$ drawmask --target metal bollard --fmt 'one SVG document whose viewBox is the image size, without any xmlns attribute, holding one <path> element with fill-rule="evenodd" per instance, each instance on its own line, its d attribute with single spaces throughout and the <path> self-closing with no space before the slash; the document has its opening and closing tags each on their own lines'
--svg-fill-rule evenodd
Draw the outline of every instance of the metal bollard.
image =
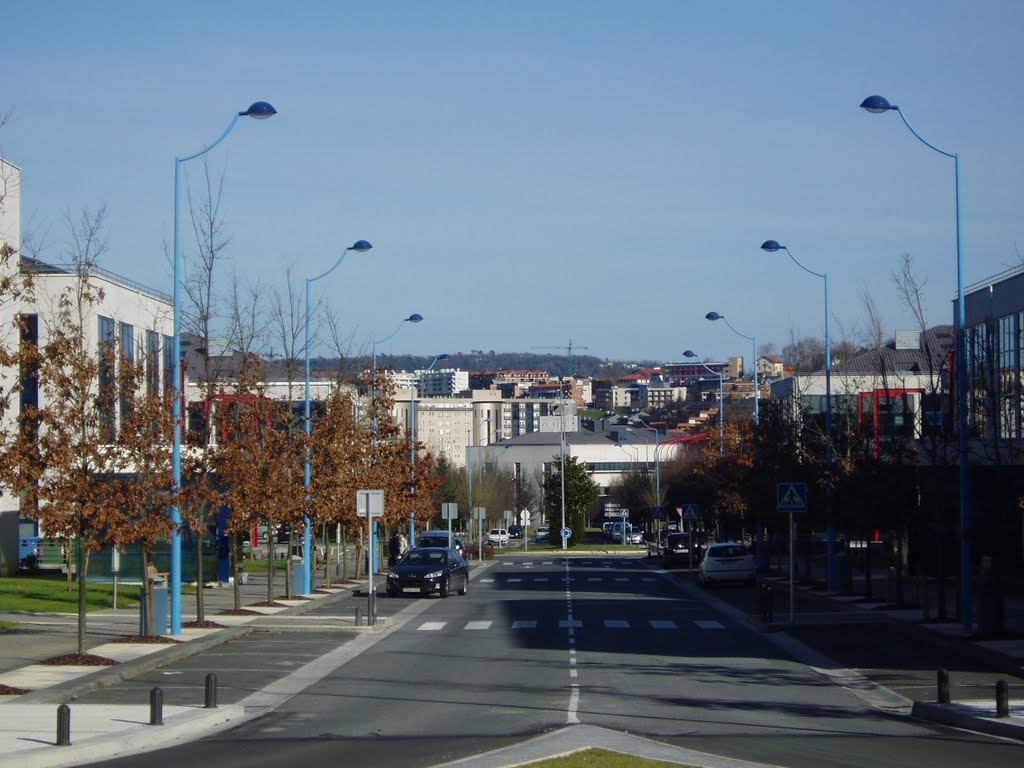
<svg viewBox="0 0 1024 768">
<path fill-rule="evenodd" d="M 1004 718 L 1009 716 L 1009 697 L 1008 684 L 1003 679 L 996 682 L 996 716 L 1000 718 Z"/>
<path fill-rule="evenodd" d="M 356 605 L 355 610 L 355 626 L 362 626 L 362 622 L 361 607 Z"/>
<path fill-rule="evenodd" d="M 937 702 L 940 704 L 950 704 L 949 674 L 946 668 L 939 668 L 937 672 L 937 685 L 938 689 Z"/>
<path fill-rule="evenodd" d="M 162 690 L 155 686 L 150 692 L 150 725 L 163 725 L 162 710 L 163 703 Z"/>
<path fill-rule="evenodd" d="M 210 673 L 205 676 L 205 708 L 217 708 L 217 678 L 215 674 Z"/>
<path fill-rule="evenodd" d="M 57 723 L 56 746 L 71 746 L 70 729 L 70 724 L 71 712 L 70 707 L 66 704 L 61 704 L 57 710 Z"/>
</svg>

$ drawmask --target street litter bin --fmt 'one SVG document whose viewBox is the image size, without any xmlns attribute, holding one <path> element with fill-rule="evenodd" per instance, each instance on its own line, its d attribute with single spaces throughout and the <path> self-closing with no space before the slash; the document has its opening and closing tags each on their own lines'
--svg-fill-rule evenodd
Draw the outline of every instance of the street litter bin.
<svg viewBox="0 0 1024 768">
<path fill-rule="evenodd" d="M 297 594 L 301 594 L 303 589 L 304 569 L 304 563 L 300 562 L 293 562 L 292 569 L 293 588 Z"/>
<path fill-rule="evenodd" d="M 153 608 L 153 633 L 159 635 L 168 634 L 168 591 L 163 581 L 150 583 L 150 589 Z M 147 611 L 147 601 L 143 600 L 140 609 L 140 635 L 146 635 Z"/>
</svg>

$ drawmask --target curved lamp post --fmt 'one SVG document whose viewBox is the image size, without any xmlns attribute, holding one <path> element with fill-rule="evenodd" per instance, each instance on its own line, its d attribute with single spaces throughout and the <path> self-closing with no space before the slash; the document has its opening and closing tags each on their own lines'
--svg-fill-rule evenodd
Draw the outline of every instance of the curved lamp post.
<svg viewBox="0 0 1024 768">
<path fill-rule="evenodd" d="M 322 274 L 306 279 L 305 284 L 305 341 L 304 345 L 305 367 L 305 399 L 304 420 L 307 437 L 311 434 L 310 377 L 310 328 L 311 284 L 331 274 L 344 260 L 350 251 L 365 253 L 374 247 L 366 240 L 358 240 L 352 245 L 345 248 L 333 266 Z M 304 519 L 303 544 L 303 594 L 308 594 L 311 590 L 311 529 L 308 508 L 310 501 L 311 469 L 312 447 L 307 445 L 306 454 L 304 480 L 306 495 L 307 512 Z"/>
<path fill-rule="evenodd" d="M 372 426 L 373 435 L 376 435 L 378 422 L 375 409 L 376 391 L 377 363 L 377 345 L 385 343 L 395 336 L 407 322 L 415 324 L 421 322 L 424 318 L 420 315 L 415 313 L 401 320 L 395 330 L 388 336 L 383 339 L 373 341 L 372 346 L 371 394 L 371 408 L 373 413 Z"/>
<path fill-rule="evenodd" d="M 720 438 L 720 456 L 724 451 L 724 420 L 725 416 L 724 401 L 724 376 L 721 372 L 717 372 L 709 367 L 702 361 L 698 361 L 704 368 L 719 379 L 719 416 Z M 699 356 L 691 350 L 687 350 L 683 352 L 683 356 L 687 358 L 692 358 Z"/>
<path fill-rule="evenodd" d="M 712 321 L 723 320 L 732 332 L 752 342 L 752 356 L 755 391 L 754 415 L 755 424 L 759 424 L 759 382 L 757 366 L 757 361 L 756 338 L 739 332 L 728 320 L 724 315 L 713 311 L 706 314 L 706 319 Z"/>
<path fill-rule="evenodd" d="M 416 431 L 416 402 L 418 382 L 418 375 L 414 377 L 411 389 L 410 414 L 410 432 L 411 450 L 410 465 L 414 468 L 417 456 Z M 415 546 L 415 511 L 413 510 L 410 521 L 410 530 L 409 541 L 410 547 Z M 451 356 L 445 352 L 434 358 L 425 371 L 430 371 L 440 361 L 448 360 Z M 412 495 L 416 494 L 414 484 L 410 489 Z M 415 480 L 414 469 L 411 474 Z"/>
<path fill-rule="evenodd" d="M 959 154 L 944 150 L 927 141 L 912 127 L 901 108 L 879 95 L 873 95 L 863 100 L 860 107 L 874 115 L 895 110 L 913 135 L 923 144 L 934 151 L 954 161 L 954 189 L 957 278 L 956 353 L 957 405 L 958 417 L 958 447 L 960 491 L 961 543 L 961 581 L 963 616 L 963 626 L 967 629 L 973 628 L 973 585 L 971 533 L 971 514 L 969 492 L 969 466 L 966 339 L 966 316 L 964 286 L 964 261 L 961 232 Z"/>
<path fill-rule="evenodd" d="M 173 243 L 173 416 L 174 424 L 172 458 L 173 493 L 174 501 L 170 509 L 170 516 L 174 527 L 171 536 L 171 565 L 170 572 L 171 604 L 171 635 L 181 634 L 181 512 L 177 497 L 181 487 L 181 449 L 182 421 L 181 402 L 183 388 L 181 362 L 181 275 L 182 250 L 180 231 L 180 202 L 181 168 L 184 163 L 206 154 L 224 140 L 242 116 L 262 120 L 277 114 L 275 108 L 265 101 L 253 102 L 247 110 L 237 113 L 222 134 L 213 142 L 200 151 L 190 155 L 175 157 Z"/>
<path fill-rule="evenodd" d="M 833 464 L 833 443 L 832 439 L 833 421 L 831 374 L 830 313 L 829 304 L 829 279 L 827 273 L 819 273 L 807 267 L 795 258 L 788 247 L 774 240 L 766 240 L 759 248 L 772 254 L 783 249 L 795 264 L 806 272 L 823 279 L 824 289 L 825 374 L 826 384 L 826 462 L 830 475 Z M 826 491 L 827 563 L 826 583 L 828 591 L 836 591 L 835 544 L 835 533 L 832 512 L 832 487 L 830 478 Z"/>
</svg>

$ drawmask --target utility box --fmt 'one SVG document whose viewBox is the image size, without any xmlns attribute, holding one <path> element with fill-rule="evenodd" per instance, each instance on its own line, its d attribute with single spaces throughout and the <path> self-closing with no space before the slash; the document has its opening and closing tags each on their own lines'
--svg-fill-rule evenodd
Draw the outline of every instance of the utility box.
<svg viewBox="0 0 1024 768">
<path fill-rule="evenodd" d="M 150 583 L 150 590 L 154 616 L 153 629 L 155 635 L 165 635 L 168 631 L 168 591 L 164 582 Z M 143 600 L 141 604 L 140 611 L 140 635 L 146 635 L 147 601 Z"/>
</svg>

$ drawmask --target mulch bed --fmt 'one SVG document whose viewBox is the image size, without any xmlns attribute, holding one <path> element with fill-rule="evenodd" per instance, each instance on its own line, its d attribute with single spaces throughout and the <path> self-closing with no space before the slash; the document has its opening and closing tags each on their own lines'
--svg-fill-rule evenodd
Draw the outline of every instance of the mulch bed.
<svg viewBox="0 0 1024 768">
<path fill-rule="evenodd" d="M 283 595 L 275 597 L 275 600 L 288 600 L 299 601 L 310 600 L 313 598 L 303 595 L 297 595 L 290 598 L 286 596 Z"/>
<path fill-rule="evenodd" d="M 26 689 L 0 684 L 0 696 L 7 695 L 24 695 L 32 692 L 32 689 Z"/>
<path fill-rule="evenodd" d="M 135 636 L 126 636 L 112 640 L 111 642 L 116 643 L 156 644 L 176 644 L 180 642 L 179 640 L 159 635 L 139 635 Z"/>
<path fill-rule="evenodd" d="M 243 616 L 264 615 L 260 612 L 246 609 L 228 609 L 217 612 L 217 615 L 234 615 Z"/>
<path fill-rule="evenodd" d="M 66 666 L 113 666 L 119 663 L 108 658 L 91 654 L 86 654 L 72 653 L 49 658 L 36 663 L 43 665 Z"/>
<path fill-rule="evenodd" d="M 261 602 L 258 602 L 250 604 L 255 607 L 267 607 L 286 608 L 287 606 L 283 604 L 275 602 L 270 602 L 265 601 Z"/>
<path fill-rule="evenodd" d="M 185 623 L 181 626 L 189 628 L 206 629 L 215 629 L 224 628 L 227 626 L 213 621 L 205 620 L 202 621 L 197 620 Z"/>
</svg>

